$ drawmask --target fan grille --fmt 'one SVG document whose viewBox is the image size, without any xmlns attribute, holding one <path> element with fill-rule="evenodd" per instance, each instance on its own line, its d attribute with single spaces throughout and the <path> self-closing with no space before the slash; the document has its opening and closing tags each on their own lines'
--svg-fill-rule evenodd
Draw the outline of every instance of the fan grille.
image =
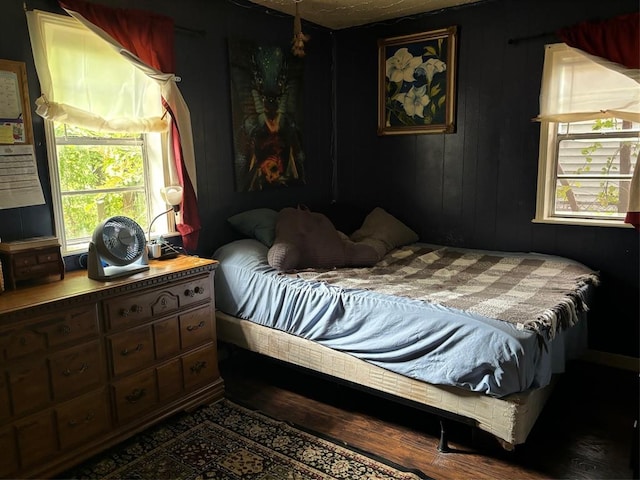
<svg viewBox="0 0 640 480">
<path fill-rule="evenodd" d="M 99 251 L 107 260 L 116 265 L 126 265 L 135 261 L 141 256 L 144 250 L 146 242 L 144 232 L 140 226 L 133 220 L 127 217 L 121 216 L 116 216 L 103 221 L 102 228 L 97 228 L 96 232 L 100 238 L 95 238 L 93 242 L 105 248 L 98 247 Z"/>
</svg>

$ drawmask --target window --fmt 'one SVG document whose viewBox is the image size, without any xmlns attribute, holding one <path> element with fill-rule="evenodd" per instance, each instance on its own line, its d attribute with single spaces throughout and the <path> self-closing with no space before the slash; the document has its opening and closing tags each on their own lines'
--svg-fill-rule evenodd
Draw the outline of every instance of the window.
<svg viewBox="0 0 640 480">
<path fill-rule="evenodd" d="M 541 131 L 536 222 L 623 226 L 628 203 L 630 185 L 640 149 L 640 123 L 636 122 L 640 88 L 635 81 L 618 72 L 608 69 L 575 50 L 563 44 L 547 46 L 541 94 Z"/>
<path fill-rule="evenodd" d="M 100 222 L 112 216 L 123 215 L 132 218 L 146 231 L 154 215 L 167 209 L 160 195 L 160 188 L 165 185 L 166 172 L 163 147 L 166 143 L 166 125 L 149 129 L 150 119 L 162 117 L 160 87 L 103 41 L 72 18 L 36 12 L 38 36 L 43 44 L 53 101 L 41 100 L 38 107 L 52 110 L 45 117 L 45 124 L 56 232 L 63 246 L 63 253 L 86 250 L 94 230 Z M 168 215 L 154 223 L 154 235 L 164 235 L 174 230 L 173 217 Z M 42 84 L 41 67 L 38 72 Z M 39 57 L 34 46 L 34 57 Z"/>
<path fill-rule="evenodd" d="M 55 150 L 49 152 L 53 194 L 57 229 L 67 251 L 85 249 L 97 224 L 110 216 L 124 215 L 133 219 L 146 231 L 152 214 L 147 207 L 151 190 L 149 186 L 154 184 L 148 170 L 155 162 L 149 160 L 159 156 L 147 147 L 151 142 L 148 134 L 121 134 L 94 132 L 87 129 L 60 123 L 48 121 L 47 136 L 49 145 L 55 145 Z M 166 229 L 161 229 L 159 233 L 167 233 Z M 159 205 L 156 210 L 160 211 L 164 207 Z"/>
</svg>

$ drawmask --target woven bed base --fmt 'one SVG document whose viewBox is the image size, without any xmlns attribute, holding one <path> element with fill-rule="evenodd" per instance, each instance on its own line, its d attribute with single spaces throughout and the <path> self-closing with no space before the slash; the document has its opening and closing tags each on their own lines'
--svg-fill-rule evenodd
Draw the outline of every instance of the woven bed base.
<svg viewBox="0 0 640 480">
<path fill-rule="evenodd" d="M 344 353 L 330 349 L 314 342 L 220 312 L 216 312 L 218 339 L 254 352 L 366 387 L 371 389 L 470 419 L 475 426 L 495 436 L 505 449 L 511 450 L 517 445 L 525 442 L 553 388 L 553 383 L 544 388 L 508 396 L 500 399 L 452 387 L 433 385 L 397 374 Z"/>
</svg>

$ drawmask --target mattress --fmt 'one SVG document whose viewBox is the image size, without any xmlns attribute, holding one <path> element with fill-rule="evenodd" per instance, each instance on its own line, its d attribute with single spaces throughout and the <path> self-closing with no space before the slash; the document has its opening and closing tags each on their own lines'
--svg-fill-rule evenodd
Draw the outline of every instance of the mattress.
<svg viewBox="0 0 640 480">
<path fill-rule="evenodd" d="M 267 247 L 254 239 L 242 239 L 223 246 L 213 254 L 220 263 L 216 273 L 216 308 L 233 318 L 241 319 L 318 344 L 330 350 L 359 359 L 366 364 L 419 382 L 497 397 L 501 397 L 544 387 L 550 384 L 553 374 L 563 372 L 567 359 L 580 355 L 586 347 L 587 323 L 582 317 L 572 328 L 560 331 L 552 340 L 542 340 L 536 332 L 520 329 L 513 324 L 433 303 L 385 294 L 360 288 L 347 288 L 319 281 L 306 281 L 295 275 L 283 274 L 270 267 L 267 261 Z"/>
</svg>

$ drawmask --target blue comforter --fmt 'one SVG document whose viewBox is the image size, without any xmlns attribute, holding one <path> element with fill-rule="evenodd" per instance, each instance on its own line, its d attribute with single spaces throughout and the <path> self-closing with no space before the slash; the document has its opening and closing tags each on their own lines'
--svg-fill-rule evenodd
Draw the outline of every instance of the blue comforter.
<svg viewBox="0 0 640 480">
<path fill-rule="evenodd" d="M 552 374 L 564 371 L 565 361 L 582 353 L 586 346 L 586 320 L 582 319 L 572 328 L 562 332 L 552 340 L 545 340 L 532 331 L 518 329 L 512 324 L 432 303 L 387 295 L 360 289 L 347 289 L 319 282 L 302 280 L 294 275 L 281 274 L 267 263 L 267 247 L 254 239 L 242 239 L 223 246 L 213 254 L 220 263 L 215 280 L 216 307 L 227 314 L 296 335 L 346 353 L 399 374 L 434 384 L 454 386 L 498 397 L 548 385 Z"/>
</svg>

